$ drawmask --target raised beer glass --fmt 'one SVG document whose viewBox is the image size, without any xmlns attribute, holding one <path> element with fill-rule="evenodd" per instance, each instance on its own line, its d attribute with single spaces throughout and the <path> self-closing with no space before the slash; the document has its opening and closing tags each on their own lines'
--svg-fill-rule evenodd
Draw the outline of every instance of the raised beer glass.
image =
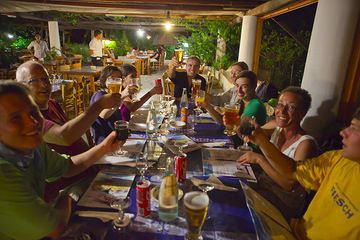
<svg viewBox="0 0 360 240">
<path fill-rule="evenodd" d="M 122 89 L 122 79 L 120 78 L 116 78 L 108 77 L 106 81 L 106 85 L 108 89 L 109 93 L 121 93 Z"/>
<path fill-rule="evenodd" d="M 224 108 L 225 112 L 224 114 L 226 118 L 226 121 L 224 133 L 225 134 L 228 136 L 231 136 L 236 135 L 236 129 L 240 121 L 239 111 L 240 109 L 240 105 L 238 104 L 234 104 L 226 103 Z"/>
<path fill-rule="evenodd" d="M 132 102 L 135 102 L 140 101 L 140 100 L 137 95 L 137 94 L 140 90 L 140 78 L 132 78 L 132 85 L 135 86 L 136 90 L 137 91 L 133 94 L 132 98 Z"/>
<path fill-rule="evenodd" d="M 114 122 L 114 130 L 115 130 L 117 134 L 116 138 L 118 139 L 116 140 L 123 140 L 123 141 L 127 139 L 130 134 L 130 132 L 129 127 L 128 129 L 129 124 L 127 121 L 121 120 L 119 120 Z M 128 152 L 124 151 L 121 147 L 117 152 L 117 155 L 124 155 Z"/>
<path fill-rule="evenodd" d="M 193 79 L 192 82 L 192 96 L 194 100 L 197 95 L 198 90 L 200 90 L 201 86 L 201 80 L 199 79 Z"/>
<path fill-rule="evenodd" d="M 182 49 L 175 49 L 174 52 L 175 57 L 179 64 L 181 64 L 183 62 L 184 50 Z"/>
<path fill-rule="evenodd" d="M 189 192 L 185 194 L 184 198 L 184 202 L 185 214 L 188 227 L 188 231 L 184 237 L 187 240 L 201 240 L 203 239 L 201 235 L 201 229 L 205 220 L 207 213 L 208 209 L 209 201 L 208 195 L 206 193 L 197 191 L 192 191 L 194 192 Z"/>
</svg>

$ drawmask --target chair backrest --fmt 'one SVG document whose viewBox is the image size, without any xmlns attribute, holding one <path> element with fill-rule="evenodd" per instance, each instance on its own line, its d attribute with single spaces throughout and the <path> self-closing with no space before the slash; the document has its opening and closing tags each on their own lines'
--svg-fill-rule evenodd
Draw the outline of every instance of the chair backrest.
<svg viewBox="0 0 360 240">
<path fill-rule="evenodd" d="M 76 116 L 77 114 L 76 102 L 75 91 L 75 82 L 71 81 L 72 82 L 68 82 L 61 84 L 61 92 L 62 100 L 61 104 L 64 111 L 68 117 L 70 119 Z"/>
<path fill-rule="evenodd" d="M 137 78 L 139 78 L 141 73 L 141 68 L 142 64 L 141 59 L 137 59 L 133 64 L 135 66 L 137 73 Z"/>
<path fill-rule="evenodd" d="M 162 76 L 162 84 L 164 92 L 165 95 L 169 95 L 174 96 L 174 92 L 175 86 L 173 82 L 168 78 L 168 74 L 167 71 L 165 71 Z"/>
<path fill-rule="evenodd" d="M 88 92 L 87 89 L 87 85 L 85 80 L 84 77 L 80 76 L 78 77 L 76 77 L 75 82 L 76 80 L 75 89 L 75 95 L 76 101 L 77 115 L 78 115 L 85 111 L 85 101 L 89 101 L 86 99 L 85 100 L 85 95 L 86 97 Z"/>
</svg>

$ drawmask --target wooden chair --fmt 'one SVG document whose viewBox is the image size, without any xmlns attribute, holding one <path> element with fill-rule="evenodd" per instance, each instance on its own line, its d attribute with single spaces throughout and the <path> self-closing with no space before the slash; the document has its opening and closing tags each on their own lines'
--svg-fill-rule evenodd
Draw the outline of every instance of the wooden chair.
<svg viewBox="0 0 360 240">
<path fill-rule="evenodd" d="M 61 84 L 61 92 L 62 100 L 61 104 L 64 111 L 68 117 L 69 119 L 74 118 L 77 114 L 76 104 L 75 89 L 75 82 L 71 81 L 73 82 L 68 82 L 64 84 Z"/>
<path fill-rule="evenodd" d="M 141 59 L 137 59 L 133 64 L 135 66 L 137 73 L 137 78 L 139 78 L 141 73 L 142 67 L 142 63 Z"/>
<path fill-rule="evenodd" d="M 77 115 L 78 115 L 85 111 L 85 109 L 88 105 L 89 100 L 88 97 L 88 85 L 86 84 L 86 80 L 84 77 L 80 76 L 78 77 L 76 77 L 75 82 L 76 80 L 75 89 L 76 107 L 77 111 Z"/>
<path fill-rule="evenodd" d="M 169 95 L 174 96 L 174 92 L 175 86 L 173 82 L 168 78 L 168 76 L 167 72 L 164 72 L 162 76 L 162 84 L 164 92 L 165 95 Z"/>
</svg>

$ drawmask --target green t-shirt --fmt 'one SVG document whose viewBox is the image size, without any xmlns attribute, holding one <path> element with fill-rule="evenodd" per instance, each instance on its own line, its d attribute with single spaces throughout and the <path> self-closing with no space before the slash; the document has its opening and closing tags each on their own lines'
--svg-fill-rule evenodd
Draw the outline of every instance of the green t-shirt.
<svg viewBox="0 0 360 240">
<path fill-rule="evenodd" d="M 254 98 L 250 100 L 248 104 L 244 110 L 242 115 L 249 116 L 253 116 L 256 118 L 256 122 L 261 126 L 265 124 L 267 120 L 266 108 L 265 107 L 261 100 L 257 98 Z"/>
<path fill-rule="evenodd" d="M 61 155 L 52 150 L 43 142 L 38 149 L 42 158 L 38 161 L 33 160 L 26 170 L 22 170 L 9 161 L 0 157 L 0 187 L 1 191 L 0 198 L 0 239 L 39 239 L 46 236 L 57 228 L 59 224 L 59 212 L 49 204 L 43 200 L 45 182 L 51 182 L 62 176 L 69 169 L 69 156 Z"/>
</svg>

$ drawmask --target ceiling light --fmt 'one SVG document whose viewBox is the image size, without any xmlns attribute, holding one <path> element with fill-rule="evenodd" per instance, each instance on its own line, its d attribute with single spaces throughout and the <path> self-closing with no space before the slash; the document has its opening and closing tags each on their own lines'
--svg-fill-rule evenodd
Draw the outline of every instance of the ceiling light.
<svg viewBox="0 0 360 240">
<path fill-rule="evenodd" d="M 148 35 L 145 37 L 149 40 L 152 38 L 150 37 L 152 36 Z"/>
<path fill-rule="evenodd" d="M 138 38 L 139 37 L 143 37 L 145 33 L 146 32 L 142 29 L 140 27 L 137 31 Z"/>
<path fill-rule="evenodd" d="M 14 37 L 14 35 L 9 33 L 8 32 L 7 36 L 9 39 L 13 39 Z"/>
</svg>

